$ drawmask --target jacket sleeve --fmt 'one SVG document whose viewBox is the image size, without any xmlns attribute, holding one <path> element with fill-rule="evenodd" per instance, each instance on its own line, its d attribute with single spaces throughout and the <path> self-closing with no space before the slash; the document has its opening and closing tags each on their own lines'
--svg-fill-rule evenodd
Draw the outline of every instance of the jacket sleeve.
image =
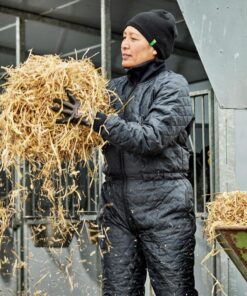
<svg viewBox="0 0 247 296">
<path fill-rule="evenodd" d="M 119 147 L 120 149 L 144 155 L 157 154 L 163 149 L 175 143 L 180 133 L 186 129 L 192 118 L 192 114 L 191 101 L 189 95 L 188 84 L 182 76 L 178 76 L 180 77 L 167 82 L 162 83 L 156 93 L 155 98 L 151 106 L 148 114 L 142 123 L 132 122 L 127 122 L 116 115 L 110 115 L 105 122 L 105 127 L 104 138 L 114 145 Z"/>
</svg>

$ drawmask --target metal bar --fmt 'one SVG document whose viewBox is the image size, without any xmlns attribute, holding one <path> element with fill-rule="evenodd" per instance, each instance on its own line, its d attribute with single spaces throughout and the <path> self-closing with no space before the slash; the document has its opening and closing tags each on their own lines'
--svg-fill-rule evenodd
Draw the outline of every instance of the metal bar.
<svg viewBox="0 0 247 296">
<path fill-rule="evenodd" d="M 68 193 L 69 191 L 69 185 L 70 187 L 69 180 L 69 176 L 68 163 L 65 164 L 66 168 L 66 174 L 64 171 L 61 175 L 60 178 L 60 185 L 59 183 L 60 188 L 63 188 L 63 185 L 65 190 L 63 191 L 66 193 L 68 189 Z M 72 208 L 70 213 L 70 205 L 71 195 L 70 197 L 67 193 L 65 199 L 65 218 L 71 217 L 69 216 L 72 215 Z M 62 184 L 62 178 L 64 178 L 64 183 L 66 184 Z"/>
<path fill-rule="evenodd" d="M 91 188 L 90 184 L 91 186 L 90 181 L 91 177 L 90 177 L 88 169 L 87 170 L 87 179 L 86 177 L 87 183 L 87 211 L 89 211 L 90 213 L 91 209 Z"/>
<path fill-rule="evenodd" d="M 35 195 L 36 191 L 35 193 L 36 187 L 35 189 L 33 184 L 32 194 L 31 201 L 32 205 L 31 203 L 32 209 L 31 216 L 36 216 L 36 202 L 37 204 L 36 199 L 36 193 Z"/>
<path fill-rule="evenodd" d="M 194 181 L 193 179 L 194 199 L 195 213 L 197 213 L 197 180 L 196 157 L 196 119 L 195 119 L 193 123 L 192 132 L 193 130 L 193 141 L 195 149 L 194 148 L 193 155 L 193 172 Z M 192 97 L 192 107 L 195 118 L 196 118 L 196 116 L 195 107 L 196 109 L 195 103 L 195 99 L 196 98 Z"/>
<path fill-rule="evenodd" d="M 78 4 L 76 3 L 83 1 L 81 0 L 76 0 L 69 2 L 62 5 L 58 6 L 54 8 L 52 8 L 40 14 L 42 15 L 46 15 L 55 11 L 66 8 L 75 4 Z"/>
<path fill-rule="evenodd" d="M 96 178 L 96 180 L 94 180 L 94 196 L 92 200 L 92 207 L 93 211 L 95 211 L 96 213 L 97 209 L 97 203 L 99 191 L 98 182 L 99 178 Z"/>
<path fill-rule="evenodd" d="M 206 95 L 208 95 L 209 91 L 207 90 L 201 90 L 199 91 L 194 91 L 189 93 L 190 97 L 196 97 Z"/>
<path fill-rule="evenodd" d="M 206 167 L 205 150 L 205 115 L 204 104 L 205 96 L 202 96 L 201 99 L 201 109 L 202 121 L 201 125 L 202 133 L 202 153 L 203 167 L 202 165 L 203 177 L 203 212 L 205 212 L 206 196 Z"/>
<path fill-rule="evenodd" d="M 214 294 L 211 296 L 217 296 L 218 293 L 216 287 L 216 279 L 218 278 L 217 273 L 217 256 L 213 256 L 213 260 L 212 258 L 213 264 L 212 268 L 213 280 L 213 285 L 214 289 L 212 294 Z M 217 244 L 216 239 L 213 244 L 213 249 L 216 250 L 217 248 Z"/>
<path fill-rule="evenodd" d="M 214 104 L 212 95 L 212 91 L 210 91 L 208 95 L 208 102 L 209 130 L 209 161 L 210 181 L 210 201 L 213 201 L 214 194 L 213 194 L 215 191 L 215 187 L 214 180 L 215 176 L 214 171 L 215 173 L 215 165 L 214 156 L 215 158 L 214 151 L 215 147 L 214 140 Z"/>
<path fill-rule="evenodd" d="M 194 145 L 190 134 L 188 137 L 188 139 L 189 143 L 192 150 L 193 153 L 195 150 L 195 145 Z"/>
<path fill-rule="evenodd" d="M 0 29 L 0 32 L 7 30 L 16 26 L 16 22 L 11 24 L 1 27 Z"/>
<path fill-rule="evenodd" d="M 176 23 L 177 25 L 181 23 L 184 23 L 186 21 L 183 19 L 178 19 L 180 20 L 176 20 Z"/>
<path fill-rule="evenodd" d="M 220 112 L 218 103 L 214 93 L 213 90 L 211 90 L 212 94 L 212 98 L 214 114 L 214 126 L 213 124 L 214 130 L 214 137 L 213 139 L 215 147 L 214 151 L 214 155 L 213 159 L 214 163 L 214 183 L 215 181 L 214 188 L 215 192 L 220 192 L 220 167 L 219 150 L 220 152 L 219 141 L 220 137 L 219 126 L 220 126 L 219 121 Z"/>
<path fill-rule="evenodd" d="M 111 77 L 111 46 L 112 42 L 111 37 L 111 11 L 110 13 L 111 5 L 111 0 L 101 0 L 101 55 L 101 60 L 102 74 L 108 79 L 112 78 Z M 98 185 L 96 191 L 99 197 L 101 190 L 102 183 L 104 179 L 104 176 L 102 170 L 103 163 L 102 156 L 100 151 L 99 150 L 97 154 L 98 166 Z M 97 202 L 95 205 L 95 209 L 97 212 Z"/>
<path fill-rule="evenodd" d="M 16 254 L 18 255 L 17 262 L 20 260 L 20 252 L 21 248 L 20 244 L 21 238 L 21 232 L 20 227 L 22 227 L 21 224 L 21 207 L 20 200 L 21 200 L 20 196 L 17 196 L 15 199 L 15 210 L 14 225 L 14 229 L 16 230 L 14 233 L 14 246 Z M 17 186 L 20 184 L 21 174 L 19 170 L 20 166 L 19 165 L 19 160 L 18 162 L 17 160 L 18 164 L 17 168 L 14 169 L 14 185 Z M 16 272 L 16 288 L 17 294 L 18 296 L 18 292 L 21 291 L 21 282 L 20 269 L 17 269 Z"/>
<path fill-rule="evenodd" d="M 101 0 L 101 64 L 103 71 L 103 75 L 109 79 L 110 79 L 111 75 L 111 19 L 110 8 L 111 0 Z"/>
<path fill-rule="evenodd" d="M 24 61 L 25 55 L 25 20 L 20 18 L 21 17 L 17 17 L 16 20 L 16 65 L 20 65 L 19 64 Z"/>
<path fill-rule="evenodd" d="M 95 221 L 97 218 L 97 213 L 95 212 L 90 212 L 92 213 L 86 212 L 85 213 L 85 214 L 80 215 L 79 220 L 82 221 L 86 221 L 84 220 L 89 221 Z"/>
<path fill-rule="evenodd" d="M 215 109 L 216 107 L 213 92 L 212 88 L 208 95 L 209 107 L 208 105 L 209 110 L 208 115 L 209 113 L 209 140 L 210 162 L 210 200 L 213 201 L 214 197 L 214 193 L 216 190 L 216 173 L 215 158 L 216 147 L 215 120 Z M 212 273 L 214 277 L 213 283 L 213 287 L 216 283 L 217 273 L 217 256 L 213 256 L 212 263 Z M 217 292 L 216 289 L 214 289 L 213 294 L 213 296 L 217 296 Z M 216 239 L 214 242 L 214 249 L 216 249 Z"/>
<path fill-rule="evenodd" d="M 17 253 L 19 258 L 17 259 L 24 263 L 26 259 L 26 249 L 25 238 L 26 228 L 24 222 L 25 208 L 21 202 L 23 193 L 21 192 L 17 198 L 16 203 L 18 214 L 17 218 L 18 220 L 18 224 L 16 234 L 16 247 Z M 17 16 L 16 21 L 16 64 L 17 66 L 24 61 L 25 49 L 25 20 Z M 27 272 L 23 265 L 17 272 L 17 293 L 28 295 L 26 287 L 27 287 Z M 26 185 L 25 172 L 26 174 L 26 164 L 18 162 L 18 167 L 15 171 L 15 185 L 19 186 L 21 185 L 25 187 Z"/>
<path fill-rule="evenodd" d="M 22 249 L 20 250 L 21 252 L 21 261 L 26 262 L 28 257 L 27 254 L 29 254 L 29 245 L 27 242 L 26 237 L 28 229 L 27 228 L 27 224 L 25 223 L 26 209 L 24 202 L 23 201 L 22 218 L 22 225 L 21 230 L 22 228 L 21 239 L 21 245 Z M 30 292 L 28 292 L 29 283 L 29 279 L 28 270 L 24 265 L 21 269 L 22 290 L 24 292 L 26 296 L 30 296 Z M 22 174 L 22 184 L 26 189 L 27 187 L 27 182 L 26 177 L 27 179 L 27 174 L 28 166 L 26 161 L 24 161 L 22 167 L 23 167 Z M 20 55 L 21 57 L 23 56 L 24 58 L 25 37 L 25 26 L 24 19 L 21 25 L 21 31 L 23 31 L 21 41 L 23 48 Z M 21 61 L 23 61 L 22 58 Z"/>
</svg>

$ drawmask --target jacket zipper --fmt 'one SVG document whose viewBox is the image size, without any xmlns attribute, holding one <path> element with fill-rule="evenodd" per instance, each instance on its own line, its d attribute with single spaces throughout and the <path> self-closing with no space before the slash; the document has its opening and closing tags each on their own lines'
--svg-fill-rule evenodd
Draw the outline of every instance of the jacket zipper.
<svg viewBox="0 0 247 296">
<path fill-rule="evenodd" d="M 136 228 L 134 224 L 133 218 L 132 218 L 128 200 L 126 195 L 127 193 L 127 177 L 125 169 L 124 152 L 120 150 L 120 157 L 121 169 L 121 173 L 123 177 L 122 196 L 122 200 L 124 200 L 124 211 L 127 219 L 127 223 L 131 230 L 132 230 L 135 232 L 136 232 Z M 127 97 L 127 102 L 130 98 L 130 97 L 136 88 L 137 87 L 137 83 L 136 83 L 131 90 Z M 125 118 L 125 109 L 124 107 L 123 114 L 123 118 Z"/>
<path fill-rule="evenodd" d="M 123 179 L 125 180 L 127 176 L 126 177 L 126 173 L 124 167 L 124 157 L 123 153 L 125 153 L 120 150 L 120 155 L 121 171 L 122 176 L 123 174 Z M 127 101 L 131 98 L 130 97 L 136 88 L 137 87 L 137 83 L 135 83 L 135 84 L 131 90 L 127 97 L 126 102 L 129 102 Z M 123 120 L 125 117 L 125 107 L 123 110 Z"/>
</svg>

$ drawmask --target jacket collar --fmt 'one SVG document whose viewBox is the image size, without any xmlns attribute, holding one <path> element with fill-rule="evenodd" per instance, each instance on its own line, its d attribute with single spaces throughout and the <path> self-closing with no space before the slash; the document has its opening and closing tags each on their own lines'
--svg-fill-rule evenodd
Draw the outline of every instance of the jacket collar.
<svg viewBox="0 0 247 296">
<path fill-rule="evenodd" d="M 154 76 L 155 76 L 159 73 L 165 70 L 166 68 L 164 60 L 159 59 L 155 59 L 155 60 L 148 61 L 142 64 L 128 70 L 127 73 L 128 80 L 129 80 L 131 84 L 135 84 L 146 81 L 150 79 Z"/>
</svg>

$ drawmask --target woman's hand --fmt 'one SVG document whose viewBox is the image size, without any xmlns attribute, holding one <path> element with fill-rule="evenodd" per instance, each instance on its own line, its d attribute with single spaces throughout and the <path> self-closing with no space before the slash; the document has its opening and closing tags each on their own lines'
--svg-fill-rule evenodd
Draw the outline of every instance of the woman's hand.
<svg viewBox="0 0 247 296">
<path fill-rule="evenodd" d="M 54 98 L 53 101 L 56 105 L 50 108 L 55 112 L 62 113 L 63 117 L 56 120 L 56 123 L 61 124 L 66 124 L 70 123 L 75 124 L 80 124 L 86 126 L 90 126 L 89 122 L 85 119 L 87 118 L 81 114 L 80 109 L 81 105 L 80 101 L 67 90 L 65 90 L 69 101 L 60 99 L 61 98 Z"/>
</svg>

